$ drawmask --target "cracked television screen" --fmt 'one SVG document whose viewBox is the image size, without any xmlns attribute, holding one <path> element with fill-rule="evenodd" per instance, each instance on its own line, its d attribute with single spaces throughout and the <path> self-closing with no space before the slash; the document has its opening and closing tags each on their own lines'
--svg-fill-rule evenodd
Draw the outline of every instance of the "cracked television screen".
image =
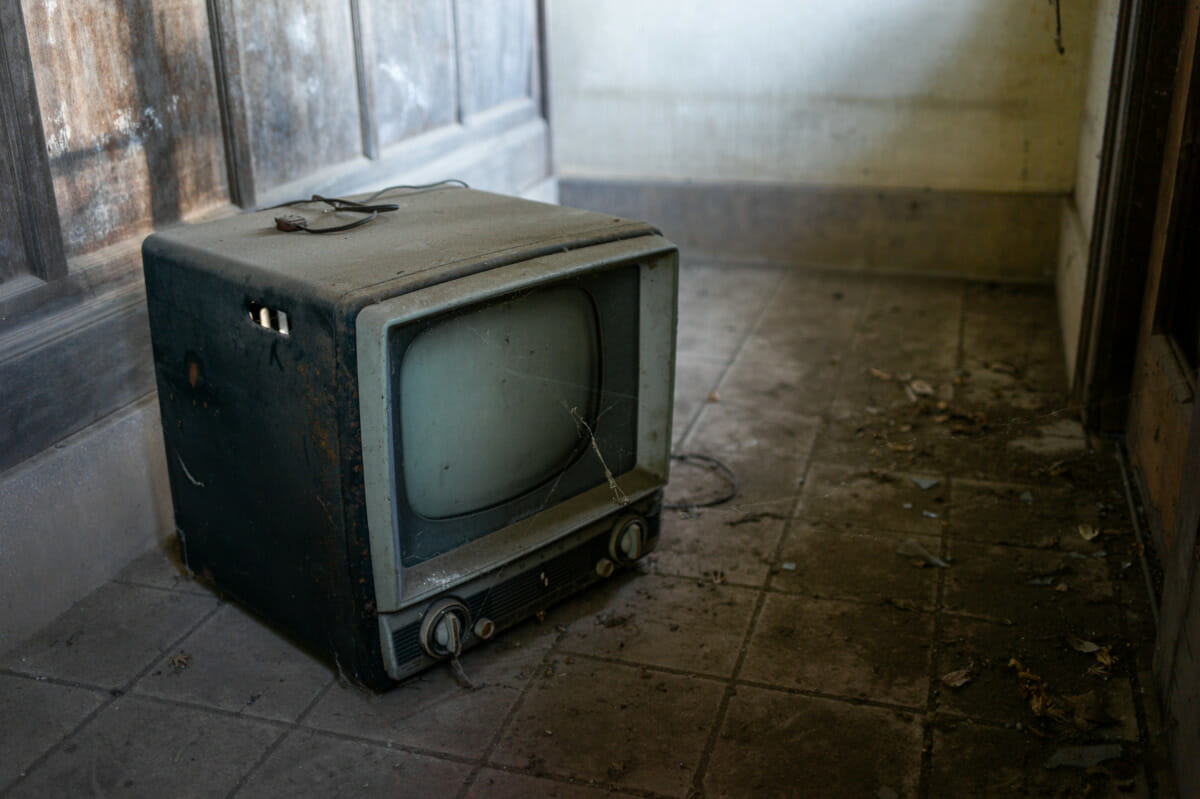
<svg viewBox="0 0 1200 799">
<path fill-rule="evenodd" d="M 146 239 L 143 254 L 159 399 L 178 535 L 185 563 L 238 601 L 325 655 L 351 679 L 378 690 L 502 634 L 503 630 L 637 561 L 655 547 L 669 462 L 676 320 L 677 250 L 657 230 L 643 223 L 460 188 L 380 196 L 397 207 L 355 227 L 326 236 L 306 235 L 304 225 L 278 228 L 270 211 L 161 231 Z"/>
</svg>

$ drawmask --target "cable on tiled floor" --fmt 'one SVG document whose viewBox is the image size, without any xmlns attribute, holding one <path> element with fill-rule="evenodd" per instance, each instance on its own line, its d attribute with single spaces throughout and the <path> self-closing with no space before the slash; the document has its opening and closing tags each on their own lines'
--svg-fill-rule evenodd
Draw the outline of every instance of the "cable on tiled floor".
<svg viewBox="0 0 1200 799">
<path fill-rule="evenodd" d="M 674 461 L 704 465 L 711 471 L 721 474 L 729 484 L 729 490 L 718 498 L 695 502 L 664 503 L 664 509 L 690 512 L 698 509 L 712 507 L 727 503 L 735 498 L 739 491 L 739 483 L 736 475 L 730 467 L 716 458 L 698 453 L 673 453 L 670 458 Z"/>
</svg>

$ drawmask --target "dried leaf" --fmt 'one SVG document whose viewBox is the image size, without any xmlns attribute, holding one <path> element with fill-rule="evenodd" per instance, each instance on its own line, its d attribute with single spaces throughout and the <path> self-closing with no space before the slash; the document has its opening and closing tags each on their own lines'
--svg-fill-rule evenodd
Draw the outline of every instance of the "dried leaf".
<svg viewBox="0 0 1200 799">
<path fill-rule="evenodd" d="M 961 688 L 969 682 L 972 678 L 972 673 L 970 668 L 953 671 L 943 675 L 940 679 L 943 684 L 950 688 L 955 689 Z"/>
<path fill-rule="evenodd" d="M 1100 530 L 1088 524 L 1079 524 L 1078 529 L 1080 537 L 1087 541 L 1091 541 L 1098 537 L 1100 533 Z"/>
<path fill-rule="evenodd" d="M 715 403 L 720 402 L 720 396 L 718 390 L 714 390 L 707 396 L 707 401 L 711 403 Z"/>
<path fill-rule="evenodd" d="M 1075 650 L 1082 653 L 1093 653 L 1098 651 L 1102 648 L 1096 643 L 1073 636 L 1068 636 L 1068 644 Z"/>
<path fill-rule="evenodd" d="M 912 452 L 915 450 L 915 446 L 911 444 L 902 444 L 890 442 L 886 442 L 886 445 L 889 450 L 896 452 Z"/>
<path fill-rule="evenodd" d="M 910 382 L 907 386 L 917 395 L 923 397 L 932 397 L 936 393 L 934 387 L 924 380 L 917 379 Z"/>
<path fill-rule="evenodd" d="M 892 375 L 885 371 L 873 367 L 868 370 L 870 375 L 880 380 L 889 381 L 892 379 Z"/>
<path fill-rule="evenodd" d="M 1116 721 L 1107 709 L 1105 699 L 1092 691 L 1073 696 L 1063 696 L 1063 702 L 1071 709 L 1074 726 L 1081 731 L 1086 731 L 1098 726 L 1105 726 Z"/>
<path fill-rule="evenodd" d="M 1017 670 L 1018 687 L 1022 697 L 1026 700 L 1035 716 L 1040 717 L 1047 717 L 1061 721 L 1065 720 L 1067 715 L 1065 710 L 1047 694 L 1044 681 L 1040 676 L 1026 669 L 1020 661 L 1013 658 L 1009 661 L 1008 666 Z"/>
</svg>

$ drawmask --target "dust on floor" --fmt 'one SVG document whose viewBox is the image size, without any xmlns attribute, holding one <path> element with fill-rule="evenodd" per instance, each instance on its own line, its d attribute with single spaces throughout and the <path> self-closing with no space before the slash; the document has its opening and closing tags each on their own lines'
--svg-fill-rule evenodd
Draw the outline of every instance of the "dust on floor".
<svg viewBox="0 0 1200 799">
<path fill-rule="evenodd" d="M 434 669 L 381 696 L 343 685 L 329 668 L 184 575 L 165 554 L 150 553 L 0 663 L 0 792 L 6 797 L 124 792 L 128 795 L 282 796 L 851 797 L 1169 796 L 1149 679 L 1152 627 L 1138 552 L 1112 451 L 1085 436 L 1068 404 L 1052 290 L 694 261 L 682 269 L 675 425 L 676 450 L 718 458 L 737 475 L 738 496 L 727 504 L 667 511 L 660 547 L 639 566 L 468 653 L 461 661 L 475 688 L 463 689 L 448 669 Z M 679 461 L 668 494 L 676 505 L 697 505 L 726 493 L 727 479 L 701 462 Z"/>
</svg>

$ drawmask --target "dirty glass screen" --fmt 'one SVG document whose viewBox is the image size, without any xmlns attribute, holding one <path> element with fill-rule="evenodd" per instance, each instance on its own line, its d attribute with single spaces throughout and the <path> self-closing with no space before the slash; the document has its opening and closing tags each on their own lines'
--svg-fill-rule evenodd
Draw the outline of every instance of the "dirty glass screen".
<svg viewBox="0 0 1200 799">
<path fill-rule="evenodd" d="M 596 311 L 588 294 L 580 288 L 561 286 L 539 290 L 445 319 L 417 334 L 407 347 L 400 365 L 399 438 L 404 490 L 410 510 L 428 520 L 466 515 L 511 499 L 555 478 L 583 449 L 594 417 L 600 382 L 599 334 Z"/>
</svg>

